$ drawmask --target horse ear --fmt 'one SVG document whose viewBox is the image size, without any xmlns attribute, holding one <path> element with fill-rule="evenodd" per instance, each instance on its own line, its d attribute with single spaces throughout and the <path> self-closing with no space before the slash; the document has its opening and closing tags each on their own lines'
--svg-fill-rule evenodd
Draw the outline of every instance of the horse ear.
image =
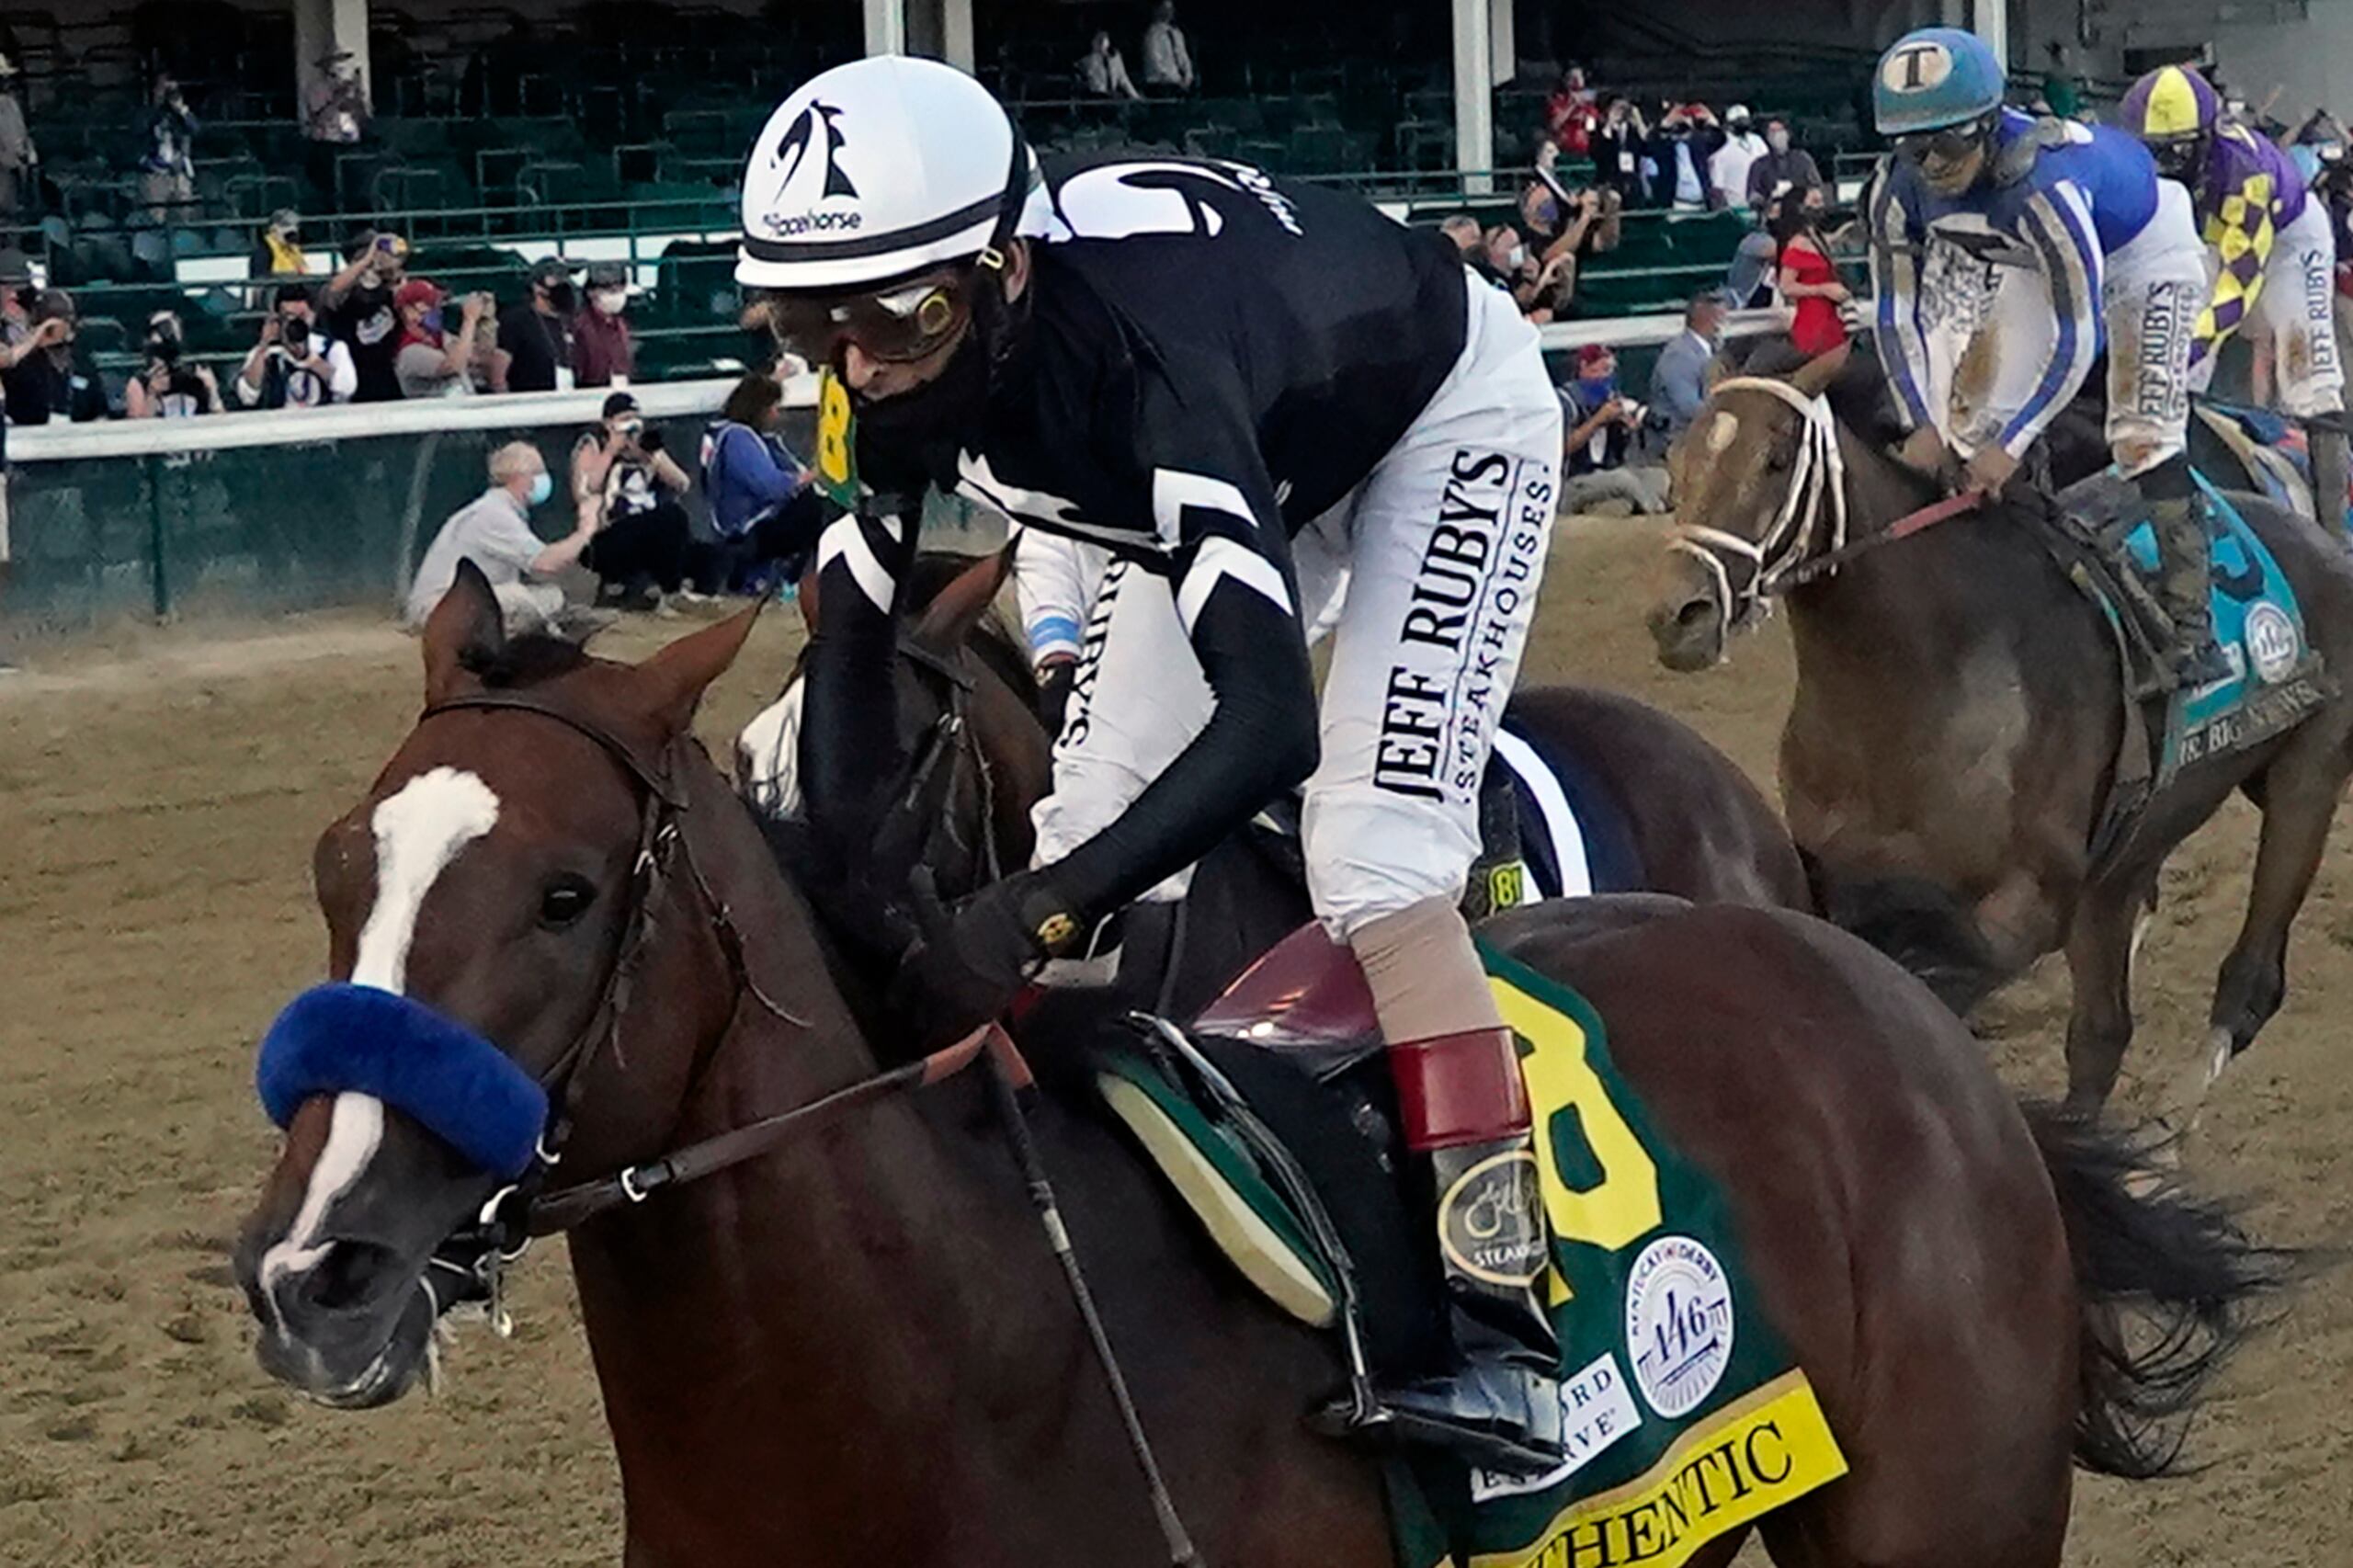
<svg viewBox="0 0 2353 1568">
<path fill-rule="evenodd" d="M 648 710 L 667 734 L 682 733 L 688 728 L 703 691 L 737 658 L 761 610 L 760 601 L 726 619 L 672 642 L 636 667 L 635 673 Z"/>
<path fill-rule="evenodd" d="M 1790 376 L 1790 384 L 1807 398 L 1822 396 L 1845 368 L 1852 352 L 1852 342 L 1847 342 L 1805 362 Z"/>
<path fill-rule="evenodd" d="M 1005 550 L 979 559 L 958 574 L 926 607 L 914 631 L 915 640 L 927 647 L 942 650 L 959 649 L 990 608 L 1010 570 L 1015 545 L 1008 545 Z"/>
<path fill-rule="evenodd" d="M 480 667 L 494 661 L 503 651 L 506 642 L 502 610 L 488 579 L 472 561 L 461 558 L 451 587 L 444 593 L 422 628 L 422 643 L 426 677 L 426 701 L 428 706 L 447 699 L 466 677 L 468 666 Z"/>
</svg>

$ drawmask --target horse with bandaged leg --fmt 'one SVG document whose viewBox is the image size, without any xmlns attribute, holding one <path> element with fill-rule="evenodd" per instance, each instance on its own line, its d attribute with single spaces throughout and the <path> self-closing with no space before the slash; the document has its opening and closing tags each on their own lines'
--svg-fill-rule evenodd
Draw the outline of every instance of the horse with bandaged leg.
<svg viewBox="0 0 2353 1568">
<path fill-rule="evenodd" d="M 1011 1055 L 973 1040 L 900 1068 L 842 988 L 833 946 L 688 729 L 699 697 L 741 648 L 750 617 L 704 629 L 633 667 L 534 639 L 507 643 L 488 586 L 468 568 L 425 630 L 426 710 L 361 800 L 325 830 L 314 858 L 331 983 L 291 1006 L 267 1039 L 259 1075 L 286 1135 L 234 1256 L 270 1375 L 328 1404 L 381 1406 L 415 1385 L 449 1304 L 488 1286 L 521 1235 L 565 1232 L 626 1500 L 624 1558 L 636 1568 L 872 1563 L 1034 1568 L 1155 1560 L 1179 1520 L 1188 1560 L 1258 1568 L 1378 1568 L 1395 1560 L 1380 1461 L 1306 1431 L 1299 1415 L 1342 1374 L 1338 1348 L 1239 1291 L 1132 1153 L 1087 1107 L 1022 1091 Z M 1783 1564 L 2056 1568 L 2069 1508 L 2071 1459 L 2116 1474 L 2155 1474 L 2174 1460 L 2167 1432 L 2142 1425 L 2184 1411 L 2277 1268 L 2214 1209 L 2159 1179 L 2143 1186 L 2113 1135 L 2021 1114 L 1960 1025 L 1899 969 L 1827 926 L 1781 911 L 1606 897 L 1538 905 L 1495 921 L 1490 937 L 1529 975 L 1576 987 L 1608 1019 L 1617 1065 L 1670 1138 L 1719 1178 L 1750 1262 L 1747 1332 L 1777 1332 L 1808 1372 L 1849 1472 L 1710 1541 L 1688 1561 L 1722 1568 L 1755 1527 Z M 1092 1315 L 1074 1305 L 1032 1208 L 1043 1168 L 1063 1194 L 1057 1221 L 1089 1271 Z M 2122 1315 L 2154 1309 L 2188 1336 L 2132 1337 Z M 1780 1472 L 1769 1434 L 1725 1460 Z M 1093 1323 L 1124 1370 L 1115 1392 L 1097 1365 Z"/>
</svg>

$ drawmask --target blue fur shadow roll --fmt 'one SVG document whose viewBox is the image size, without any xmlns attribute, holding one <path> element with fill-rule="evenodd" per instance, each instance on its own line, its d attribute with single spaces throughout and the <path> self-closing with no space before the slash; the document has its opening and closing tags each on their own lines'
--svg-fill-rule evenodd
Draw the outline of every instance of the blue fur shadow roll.
<svg viewBox="0 0 2353 1568">
<path fill-rule="evenodd" d="M 304 1099 L 352 1091 L 369 1095 L 404 1112 L 487 1172 L 512 1180 L 528 1168 L 548 1117 L 548 1096 L 532 1077 L 483 1036 L 405 995 L 351 983 L 328 983 L 295 996 L 273 1023 L 261 1043 L 256 1082 L 264 1108 L 277 1126 L 286 1128 Z"/>
</svg>

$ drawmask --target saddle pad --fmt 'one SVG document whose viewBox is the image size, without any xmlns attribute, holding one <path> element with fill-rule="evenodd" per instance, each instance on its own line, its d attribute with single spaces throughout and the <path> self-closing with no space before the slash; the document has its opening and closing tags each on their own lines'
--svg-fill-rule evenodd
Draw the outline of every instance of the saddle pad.
<svg viewBox="0 0 2353 1568">
<path fill-rule="evenodd" d="M 2325 699 L 2320 682 L 2321 660 L 2307 638 L 2301 607 L 2292 586 L 2268 548 L 2228 499 L 2200 475 L 2197 480 L 2209 503 L 2212 564 L 2211 596 L 2213 632 L 2233 672 L 2222 679 L 2175 695 L 2167 719 L 2157 778 L 2167 780 L 2181 767 L 2237 750 L 2285 731 Z M 2153 529 L 2143 521 L 2126 536 L 2126 549 L 2143 575 L 2153 578 L 2159 569 L 2159 553 Z"/>
<path fill-rule="evenodd" d="M 1674 1568 L 1709 1540 L 1838 1477 L 1847 1468 L 1809 1382 L 1763 1314 L 1741 1256 L 1727 1200 L 1712 1181 L 1665 1141 L 1609 1059 L 1603 1023 L 1574 993 L 1482 946 L 1496 1002 L 1518 1038 L 1537 1128 L 1540 1176 L 1552 1233 L 1552 1267 L 1544 1283 L 1563 1349 L 1563 1394 L 1571 1430 L 1570 1457 L 1554 1474 L 1528 1480 L 1487 1474 L 1439 1452 L 1419 1450 L 1384 1466 L 1400 1568 L 1563 1568 L 1593 1562 Z M 1300 1217 L 1217 1108 L 1199 1104 L 1170 1071 L 1137 1053 L 1112 1058 L 1101 1074 L 1107 1100 L 1246 1278 L 1292 1316 L 1321 1326 L 1333 1323 L 1336 1267 L 1308 1239 L 1323 1229 Z"/>
</svg>

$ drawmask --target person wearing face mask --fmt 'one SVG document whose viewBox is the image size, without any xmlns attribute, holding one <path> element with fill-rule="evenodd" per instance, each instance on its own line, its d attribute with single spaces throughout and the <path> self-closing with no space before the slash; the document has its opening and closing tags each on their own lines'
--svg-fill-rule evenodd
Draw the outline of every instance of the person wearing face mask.
<svg viewBox="0 0 2353 1568">
<path fill-rule="evenodd" d="M 576 297 L 570 267 L 558 256 L 547 256 L 535 264 L 529 276 L 529 309 L 503 313 L 498 326 L 499 374 L 494 381 L 494 390 L 513 392 L 569 391 L 574 384 L 573 324 Z"/>
<path fill-rule="evenodd" d="M 2342 368 L 2335 327 L 2333 282 L 2336 258 L 2334 228 L 2325 206 L 2279 147 L 2222 116 L 2219 97 L 2202 76 L 2188 67 L 2168 65 L 2136 81 L 2118 108 L 2118 121 L 2149 146 L 2161 175 L 2183 184 L 2211 255 L 2213 288 L 2195 327 L 2189 361 L 2192 392 L 2204 392 L 2222 343 L 2244 327 L 2274 370 L 2274 403 L 2306 425 L 2315 496 L 2334 496 L 2335 512 L 2321 515 L 2332 530 L 2341 528 L 2353 459 L 2348 459 Z"/>
<path fill-rule="evenodd" d="M 460 561 L 472 561 L 488 579 L 502 608 L 508 635 L 539 631 L 580 637 L 612 621 L 612 617 L 567 607 L 562 586 L 552 580 L 576 564 L 597 537 L 594 516 L 584 516 L 569 536 L 549 544 L 530 528 L 530 512 L 552 497 L 553 484 L 539 450 L 527 441 L 516 441 L 498 448 L 489 457 L 489 486 L 482 495 L 449 517 L 436 534 L 418 566 L 406 600 L 404 620 L 411 630 L 420 629 L 455 581 Z"/>
<path fill-rule="evenodd" d="M 1482 270 L 1509 294 L 1526 319 L 1538 325 L 1548 324 L 1566 301 L 1563 278 L 1574 279 L 1574 253 L 1565 251 L 1550 262 L 1540 259 L 1515 228 L 1499 224 L 1487 234 L 1484 249 L 1487 267 Z"/>
<path fill-rule="evenodd" d="M 1877 315 L 1874 341 L 1905 428 L 1904 460 L 1922 472 L 1961 470 L 1959 485 L 1998 494 L 2044 429 L 2077 393 L 2104 347 L 2108 349 L 2107 433 L 2116 471 L 2140 490 L 2164 559 L 2158 597 L 2175 624 L 2174 675 L 2188 686 L 2230 673 L 2210 629 L 2206 522 L 2186 456 L 2194 327 L 2207 293 L 2206 256 L 2188 191 L 2160 175 L 2148 149 L 2125 131 L 2030 116 L 2004 107 L 2006 75 L 1992 48 L 1974 33 L 1938 27 L 1909 33 L 1884 55 L 1874 75 L 1876 125 L 1896 143 L 1866 200 Z"/>
<path fill-rule="evenodd" d="M 1746 205 L 1761 211 L 1770 200 L 1793 189 L 1802 190 L 1823 187 L 1824 179 L 1811 153 L 1793 146 L 1790 129 L 1782 120 L 1768 120 L 1764 133 L 1765 150 L 1750 166 L 1746 178 Z"/>
<path fill-rule="evenodd" d="M 54 417 L 78 423 L 105 419 L 109 412 L 105 384 L 77 348 L 77 307 L 63 290 L 48 289 L 32 297 L 23 338 L 11 344 L 4 377 L 8 423 L 20 426 L 45 425 Z"/>
<path fill-rule="evenodd" d="M 634 375 L 634 348 L 631 330 L 624 317 L 628 296 L 625 272 L 619 263 L 600 262 L 589 267 L 586 278 L 587 308 L 575 317 L 573 324 L 575 383 L 580 388 L 627 386 Z"/>
<path fill-rule="evenodd" d="M 1834 351 L 1848 343 L 1848 332 L 1840 308 L 1852 299 L 1851 292 L 1839 276 L 1819 225 L 1824 210 L 1817 188 L 1796 199 L 1785 199 L 1773 222 L 1779 293 L 1794 307 L 1790 337 L 1793 350 L 1810 359 Z"/>
<path fill-rule="evenodd" d="M 1477 1205 L 1480 1262 L 1444 1261 L 1444 1369 L 1379 1368 L 1370 1402 L 1324 1411 L 1322 1427 L 1381 1443 L 1427 1443 L 1518 1474 L 1552 1471 L 1565 1456 L 1561 1352 L 1540 1294 L 1550 1250 L 1519 1062 L 1459 906 L 1481 840 L 1477 786 L 1529 631 L 1557 499 L 1563 419 L 1534 329 L 1433 230 L 1399 225 L 1360 197 L 1222 160 L 1040 161 L 987 87 L 940 62 L 887 54 L 833 67 L 794 90 L 759 134 L 745 172 L 737 280 L 766 294 L 781 345 L 822 368 L 817 468 L 856 508 L 821 535 L 798 767 L 816 861 L 805 884 L 895 968 L 888 999 L 902 1038 L 944 1043 L 1002 1014 L 1048 960 L 1081 952 L 1134 900 L 1180 897 L 1197 859 L 1302 784 L 1309 899 L 1325 934 L 1358 961 L 1400 1088 L 1402 1128 L 1434 1255 Z M 900 623 L 926 494 L 935 486 L 1108 552 L 1030 864 L 948 909 L 904 868 L 872 864 L 876 826 L 907 766 L 897 705 Z M 1307 642 L 1330 614 L 1334 656 L 1319 694 Z"/>
<path fill-rule="evenodd" d="M 1724 142 L 1708 158 L 1707 174 L 1718 208 L 1745 209 L 1749 206 L 1749 175 L 1756 162 L 1768 152 L 1768 142 L 1756 130 L 1747 106 L 1734 104 L 1724 114 Z"/>
<path fill-rule="evenodd" d="M 1707 400 L 1711 372 L 1722 347 L 1727 304 L 1722 293 L 1707 292 L 1692 297 L 1686 309 L 1684 330 L 1663 347 L 1655 362 L 1651 383 L 1652 405 L 1670 442 L 1688 427 Z"/>
<path fill-rule="evenodd" d="M 312 408 L 350 401 L 358 387 L 358 373 L 347 347 L 319 331 L 308 286 L 290 282 L 276 289 L 270 310 L 232 386 L 240 406 L 257 409 Z"/>
<path fill-rule="evenodd" d="M 477 346 L 477 328 L 494 301 L 486 292 L 471 292 L 460 301 L 457 322 L 449 322 L 445 295 L 438 287 L 422 278 L 404 281 L 394 298 L 403 326 L 394 365 L 404 398 L 462 395 L 472 391 L 470 371 Z"/>
<path fill-rule="evenodd" d="M 1604 345 L 1589 344 L 1578 350 L 1575 376 L 1556 390 L 1564 413 L 1563 463 L 1560 507 L 1569 513 L 1593 512 L 1611 503 L 1623 503 L 1637 514 L 1656 513 L 1666 509 L 1667 479 L 1664 468 L 1633 466 L 1636 439 L 1647 410 L 1620 391 L 1614 350 Z"/>
<path fill-rule="evenodd" d="M 1650 204 L 1685 212 L 1704 211 L 1722 203 L 1720 195 L 1711 185 L 1707 175 L 1711 156 L 1722 143 L 1723 132 L 1704 103 L 1675 106 L 1663 114 L 1659 129 L 1649 148 L 1648 160 L 1654 170 L 1649 194 Z"/>
<path fill-rule="evenodd" d="M 208 366 L 184 364 L 182 358 L 185 345 L 182 324 L 176 312 L 162 310 L 150 318 L 143 369 L 125 385 L 124 410 L 126 418 L 184 417 L 222 411 L 217 380 Z"/>
</svg>

